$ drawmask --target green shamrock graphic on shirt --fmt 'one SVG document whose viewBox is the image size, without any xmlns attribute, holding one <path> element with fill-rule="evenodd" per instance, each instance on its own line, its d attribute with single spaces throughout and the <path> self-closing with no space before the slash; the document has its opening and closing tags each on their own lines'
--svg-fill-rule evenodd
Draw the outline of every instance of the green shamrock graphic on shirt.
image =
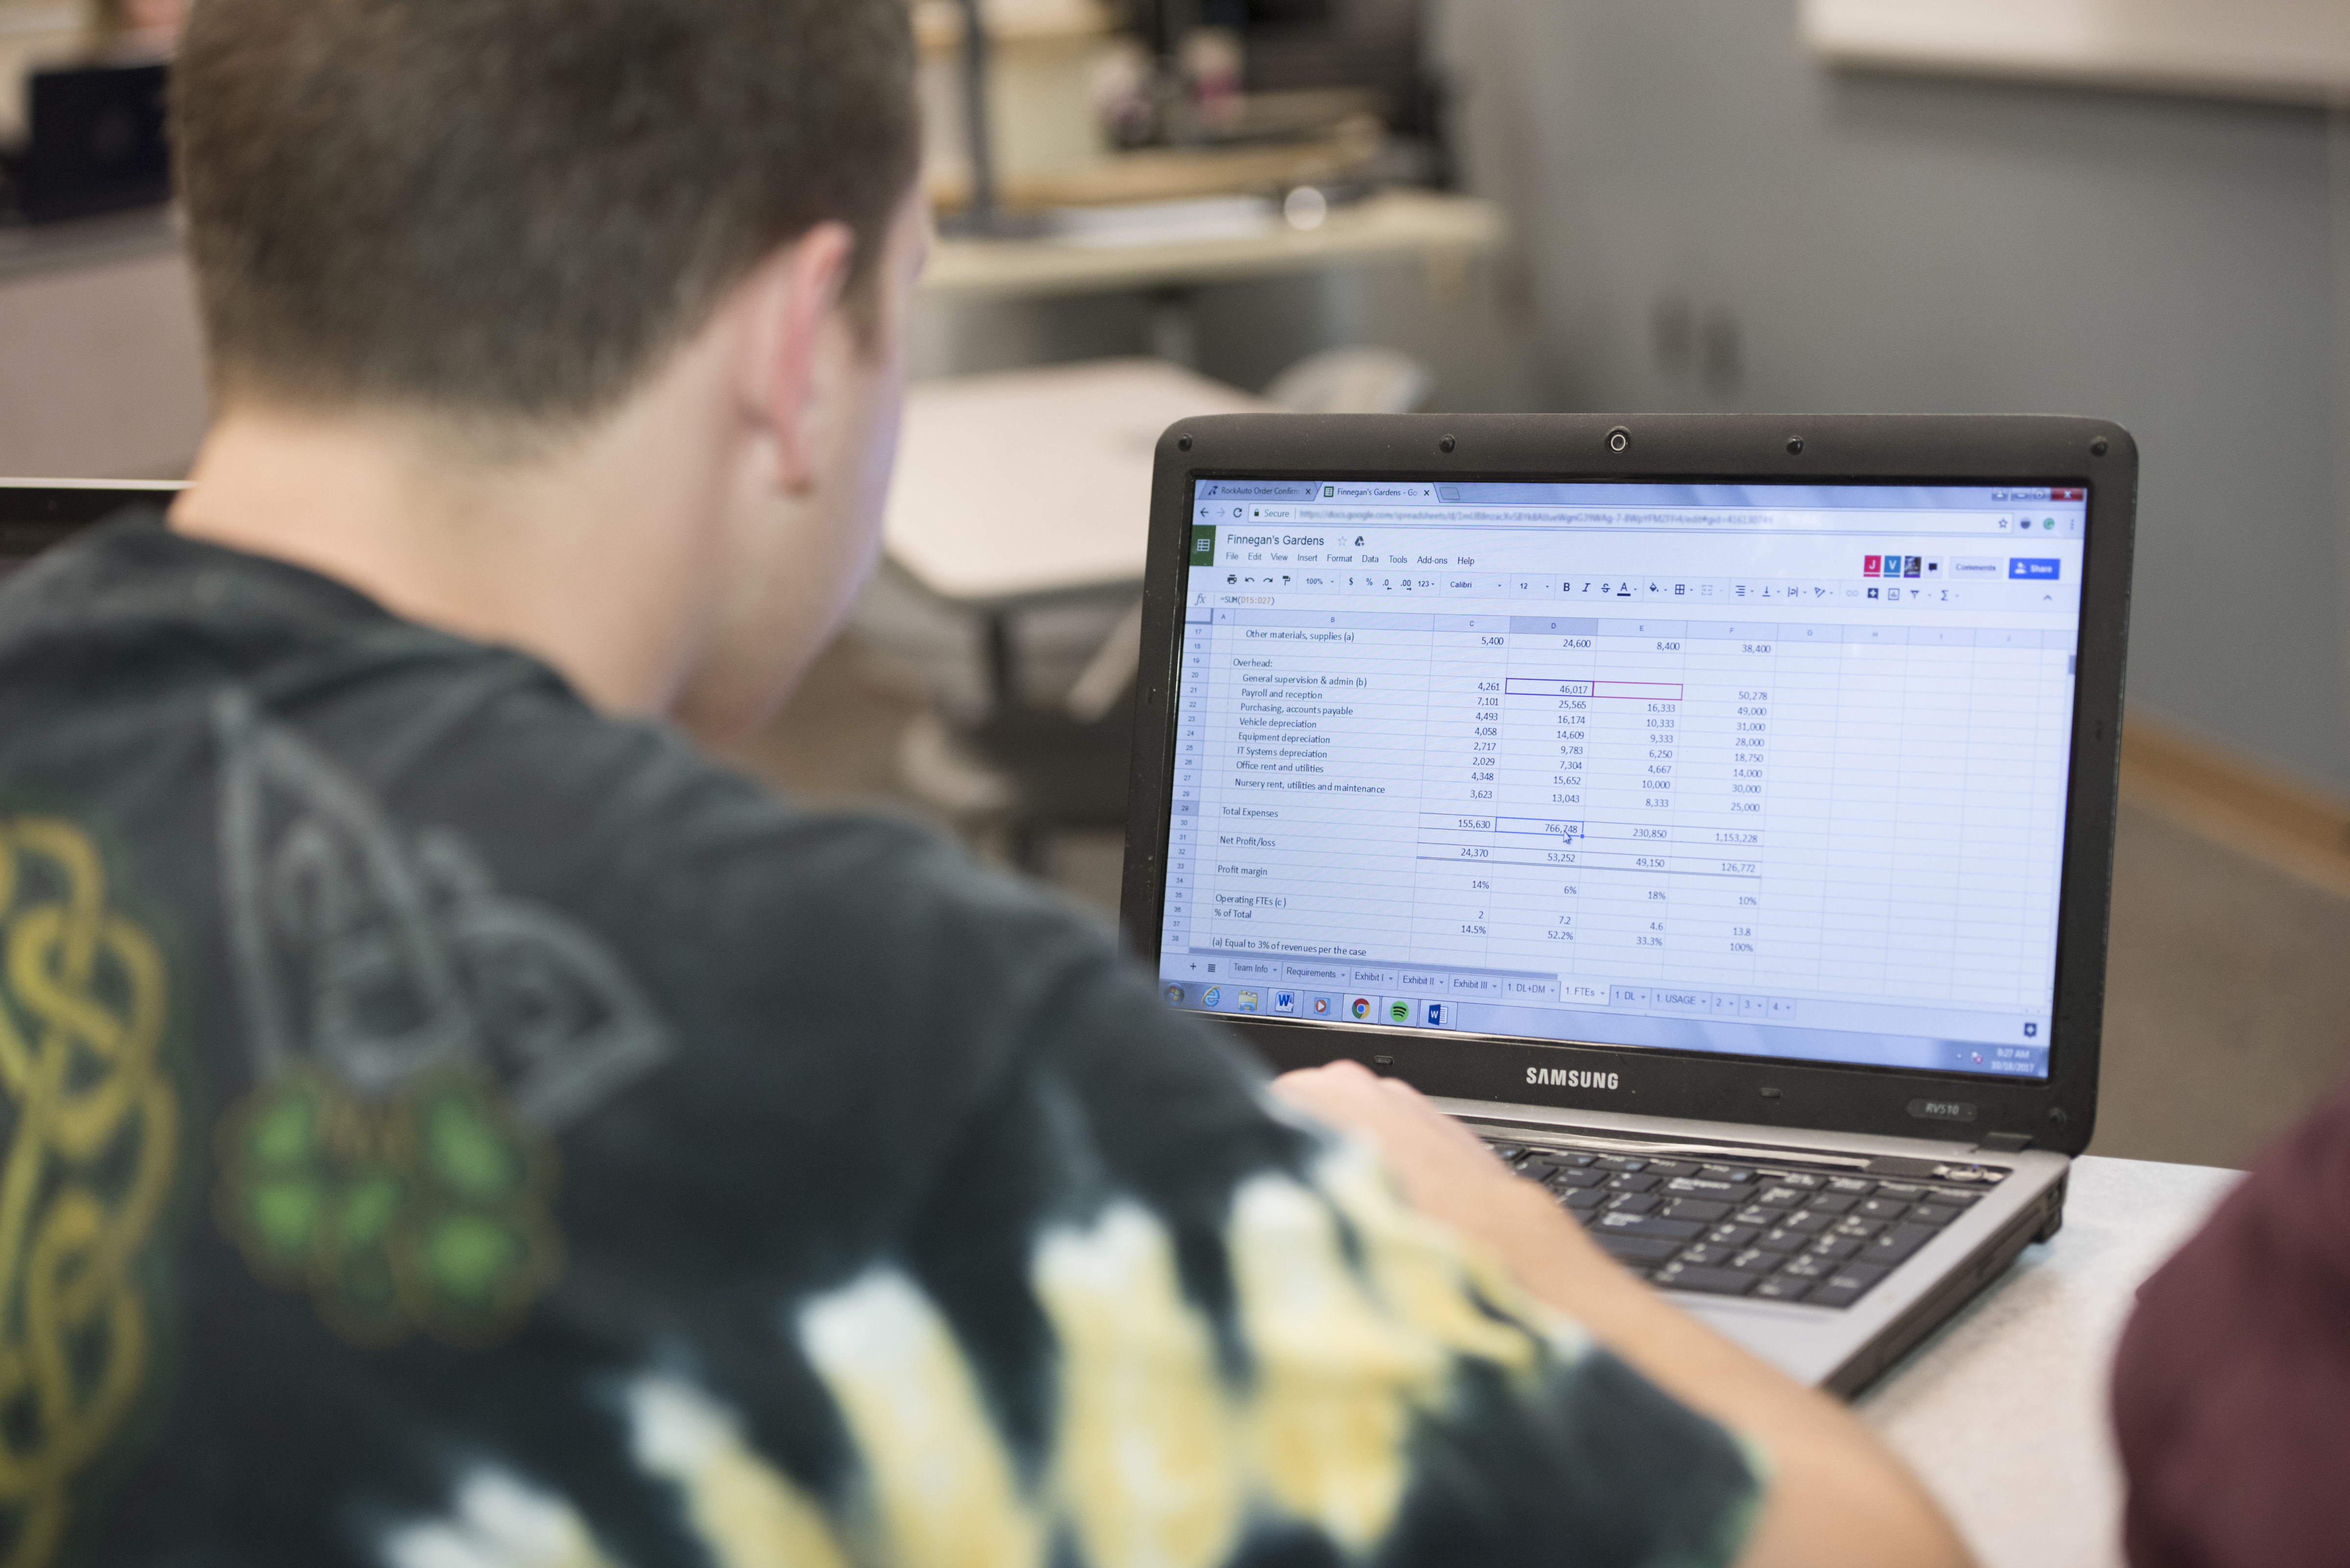
<svg viewBox="0 0 2350 1568">
<path fill-rule="evenodd" d="M 495 1342 L 512 1330 L 560 1270 L 560 1240 L 550 1215 L 555 1157 L 546 1139 L 517 1124 L 495 1092 L 473 1074 L 452 1071 L 424 1075 L 380 1101 L 361 1101 L 307 1067 L 283 1074 L 232 1109 L 221 1125 L 218 1218 L 260 1276 L 276 1285 L 309 1289 L 324 1319 L 337 1333 L 365 1345 L 389 1345 L 419 1330 L 445 1342 L 472 1347 Z"/>
</svg>

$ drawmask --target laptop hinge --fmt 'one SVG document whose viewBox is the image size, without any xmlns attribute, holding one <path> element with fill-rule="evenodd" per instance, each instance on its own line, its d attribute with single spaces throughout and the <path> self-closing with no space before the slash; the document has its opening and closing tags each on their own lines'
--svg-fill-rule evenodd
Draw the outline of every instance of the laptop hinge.
<svg viewBox="0 0 2350 1568">
<path fill-rule="evenodd" d="M 1985 1136 L 1980 1142 L 1977 1147 L 1987 1151 L 2007 1154 L 2022 1152 L 2029 1147 L 2033 1140 L 2031 1134 L 2017 1132 L 1995 1132 Z"/>
</svg>

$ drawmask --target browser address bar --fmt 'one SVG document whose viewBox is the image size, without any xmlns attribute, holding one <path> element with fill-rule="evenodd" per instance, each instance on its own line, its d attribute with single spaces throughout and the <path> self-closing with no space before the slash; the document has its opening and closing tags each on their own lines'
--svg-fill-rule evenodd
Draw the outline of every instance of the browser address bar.
<svg viewBox="0 0 2350 1568">
<path fill-rule="evenodd" d="M 1407 509 L 1388 507 L 1266 506 L 1251 509 L 1250 522 L 1305 524 L 1378 524 L 1385 526 L 1475 524 L 1554 528 L 1567 525 L 1604 525 L 1631 523 L 1686 526 L 1760 525 L 1780 521 L 1778 514 L 1761 513 L 1721 513 L 1563 511 L 1556 509 L 1492 509 L 1459 506 L 1425 509 Z"/>
<path fill-rule="evenodd" d="M 1738 530 L 1775 529 L 1828 534 L 1981 534 L 2010 526 L 2006 518 L 1990 512 L 1862 512 L 1707 511 L 1670 509 L 1581 510 L 1450 505 L 1426 508 L 1326 505 L 1286 505 L 1253 507 L 1247 523 L 1329 526 L 1371 524 L 1384 527 L 1489 526 L 1546 529 L 1578 526 L 1634 526 L 1651 529 Z"/>
</svg>

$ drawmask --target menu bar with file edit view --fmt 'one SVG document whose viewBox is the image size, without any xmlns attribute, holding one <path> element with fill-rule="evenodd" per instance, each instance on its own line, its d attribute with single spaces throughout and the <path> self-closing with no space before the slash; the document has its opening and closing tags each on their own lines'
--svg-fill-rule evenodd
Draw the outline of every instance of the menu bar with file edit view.
<svg viewBox="0 0 2350 1568">
<path fill-rule="evenodd" d="M 2046 1076 L 2087 505 L 2082 489 L 1214 480 L 1197 483 L 1185 589 L 1160 970 L 1170 1004 L 1221 1014 L 2027 1077 Z"/>
</svg>

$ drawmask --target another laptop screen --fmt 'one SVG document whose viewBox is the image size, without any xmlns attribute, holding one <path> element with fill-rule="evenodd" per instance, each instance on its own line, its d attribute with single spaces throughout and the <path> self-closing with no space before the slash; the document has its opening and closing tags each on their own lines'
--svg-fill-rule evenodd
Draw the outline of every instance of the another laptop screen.
<svg viewBox="0 0 2350 1568">
<path fill-rule="evenodd" d="M 2078 488 L 1472 483 L 1223 479 L 1196 483 L 1182 632 L 1160 966 L 1171 1005 L 1304 1022 L 2036 1078 L 2048 1073 L 2087 494 Z"/>
<path fill-rule="evenodd" d="M 131 506 L 168 507 L 182 486 L 175 483 L 0 480 L 0 582 L 31 564 L 37 556 L 97 522 Z"/>
</svg>

